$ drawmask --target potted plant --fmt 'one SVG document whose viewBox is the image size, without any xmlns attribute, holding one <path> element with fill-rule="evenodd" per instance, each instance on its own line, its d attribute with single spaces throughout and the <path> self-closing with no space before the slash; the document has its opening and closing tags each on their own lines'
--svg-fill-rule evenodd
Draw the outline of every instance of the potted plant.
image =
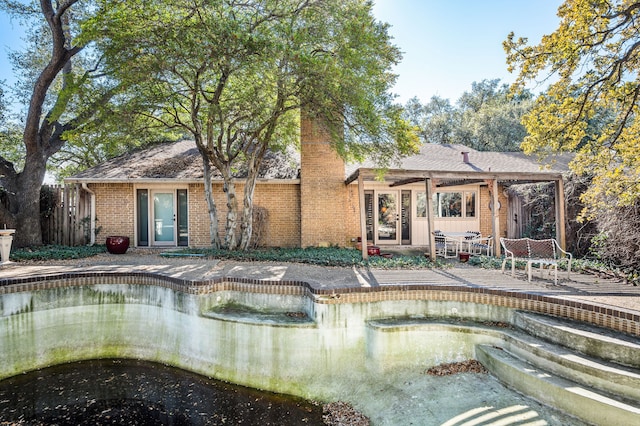
<svg viewBox="0 0 640 426">
<path fill-rule="evenodd" d="M 122 254 L 126 253 L 130 242 L 129 237 L 125 236 L 108 236 L 106 239 L 106 246 L 109 253 L 114 254 Z"/>
</svg>

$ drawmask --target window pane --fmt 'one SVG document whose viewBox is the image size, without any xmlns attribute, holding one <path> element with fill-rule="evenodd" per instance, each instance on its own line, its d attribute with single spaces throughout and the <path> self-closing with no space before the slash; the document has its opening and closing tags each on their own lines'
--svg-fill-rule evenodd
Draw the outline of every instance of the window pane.
<svg viewBox="0 0 640 426">
<path fill-rule="evenodd" d="M 154 242 L 170 242 L 174 241 L 174 193 L 160 193 L 158 192 L 153 195 L 154 223 Z"/>
<path fill-rule="evenodd" d="M 373 192 L 368 192 L 368 190 L 365 194 L 365 201 L 366 223 L 366 241 L 373 241 L 373 231 L 374 227 L 373 216 Z"/>
<path fill-rule="evenodd" d="M 416 194 L 417 197 L 416 202 L 416 217 L 420 218 L 421 216 L 422 218 L 426 217 L 426 192 L 424 191 L 418 191 Z"/>
<path fill-rule="evenodd" d="M 403 244 L 410 244 L 411 224 L 410 216 L 411 212 L 411 192 L 404 190 L 401 193 L 401 238 Z"/>
<path fill-rule="evenodd" d="M 378 196 L 378 240 L 397 240 L 397 224 L 398 216 L 396 194 L 380 193 Z"/>
<path fill-rule="evenodd" d="M 137 212 L 138 216 L 137 218 L 138 246 L 148 246 L 149 244 L 148 230 L 149 226 L 148 211 L 148 191 L 145 189 L 137 189 Z"/>
<path fill-rule="evenodd" d="M 462 193 L 452 192 L 450 193 L 438 193 L 434 194 L 434 209 L 436 217 L 462 217 Z"/>
<path fill-rule="evenodd" d="M 178 231 L 178 246 L 188 246 L 188 210 L 187 189 L 179 189 L 177 191 L 178 209 L 177 213 Z"/>
<path fill-rule="evenodd" d="M 476 217 L 475 209 L 476 205 L 475 196 L 476 196 L 475 192 L 465 192 L 465 201 L 466 199 L 465 208 L 465 216 L 468 217 Z"/>
</svg>

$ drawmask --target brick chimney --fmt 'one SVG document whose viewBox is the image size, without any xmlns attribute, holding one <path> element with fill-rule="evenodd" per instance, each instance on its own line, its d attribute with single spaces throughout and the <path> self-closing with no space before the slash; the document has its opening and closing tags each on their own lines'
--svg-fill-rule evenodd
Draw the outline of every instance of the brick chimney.
<svg viewBox="0 0 640 426">
<path fill-rule="evenodd" d="M 300 181 L 301 243 L 302 247 L 325 245 L 336 245 L 343 246 L 345 242 L 344 211 L 346 207 L 347 197 L 347 189 L 344 183 L 345 177 L 345 165 L 343 161 L 331 146 L 331 133 L 315 118 L 302 111 L 301 116 L 301 158 Z"/>
</svg>

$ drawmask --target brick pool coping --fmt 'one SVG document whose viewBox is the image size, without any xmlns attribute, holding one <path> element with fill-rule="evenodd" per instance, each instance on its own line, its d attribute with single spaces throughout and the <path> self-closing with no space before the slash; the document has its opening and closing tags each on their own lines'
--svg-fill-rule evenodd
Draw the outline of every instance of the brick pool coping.
<svg viewBox="0 0 640 426">
<path fill-rule="evenodd" d="M 330 288 L 317 288 L 307 282 L 299 280 L 266 280 L 223 276 L 202 280 L 172 277 L 152 272 L 102 272 L 67 272 L 0 279 L 0 295 L 74 286 L 86 286 L 102 284 L 153 285 L 191 294 L 206 294 L 221 291 L 238 291 L 259 293 L 305 295 L 312 298 L 317 304 L 365 303 L 387 301 L 413 300 L 446 301 L 491 305 L 549 315 L 583 322 L 635 336 L 640 336 L 640 313 L 629 309 L 603 305 L 596 302 L 575 300 L 531 290 L 507 290 L 484 287 L 480 285 L 420 284 L 404 284 L 369 287 L 351 286 L 334 286 Z"/>
</svg>

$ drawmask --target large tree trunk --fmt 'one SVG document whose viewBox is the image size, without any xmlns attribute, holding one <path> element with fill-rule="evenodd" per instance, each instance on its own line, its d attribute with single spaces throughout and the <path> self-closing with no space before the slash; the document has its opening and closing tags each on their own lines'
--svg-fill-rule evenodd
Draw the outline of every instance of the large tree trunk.
<svg viewBox="0 0 640 426">
<path fill-rule="evenodd" d="M 42 231 L 40 221 L 40 194 L 46 170 L 46 159 L 42 158 L 29 161 L 20 175 L 18 181 L 18 189 L 20 196 L 18 200 L 18 210 L 16 216 L 16 233 L 14 237 L 14 244 L 18 247 L 22 247 L 28 245 L 42 245 Z"/>
<path fill-rule="evenodd" d="M 242 250 L 248 250 L 251 246 L 251 239 L 253 231 L 253 200 L 256 183 L 261 163 L 267 146 L 263 144 L 260 150 L 256 150 L 256 151 L 249 161 L 249 168 L 244 190 L 243 209 L 241 220 L 241 237 L 239 247 Z"/>
<path fill-rule="evenodd" d="M 248 250 L 250 247 L 251 239 L 253 231 L 253 199 L 256 179 L 254 177 L 252 181 L 247 179 L 244 192 L 243 209 L 241 220 L 241 237 L 239 245 L 240 250 Z"/>
<path fill-rule="evenodd" d="M 212 248 L 217 249 L 221 248 L 221 241 L 219 236 L 217 208 L 212 193 L 212 184 L 211 169 L 208 157 L 206 154 L 201 151 L 203 161 L 204 175 L 204 191 L 209 213 L 210 227 L 210 239 Z"/>
<path fill-rule="evenodd" d="M 235 184 L 229 170 L 229 173 L 223 173 L 223 191 L 225 192 L 227 201 L 227 210 L 224 245 L 229 250 L 233 250 L 237 249 L 238 241 L 236 233 L 238 214 L 238 205 Z"/>
<path fill-rule="evenodd" d="M 23 247 L 31 245 L 38 246 L 42 245 L 42 232 L 40 218 L 40 196 L 42 181 L 37 182 L 37 179 L 25 178 L 20 191 L 21 196 L 18 199 L 18 211 L 15 216 L 16 220 L 16 232 L 14 236 L 14 243 L 15 247 Z"/>
<path fill-rule="evenodd" d="M 2 222 L 0 226 L 16 229 L 13 242 L 13 247 L 21 247 L 42 245 L 42 232 L 40 224 L 40 193 L 46 169 L 46 159 L 42 158 L 28 158 L 21 173 L 9 173 L 2 181 L 2 185 L 6 192 L 8 207 L 3 206 L 1 214 Z"/>
</svg>

